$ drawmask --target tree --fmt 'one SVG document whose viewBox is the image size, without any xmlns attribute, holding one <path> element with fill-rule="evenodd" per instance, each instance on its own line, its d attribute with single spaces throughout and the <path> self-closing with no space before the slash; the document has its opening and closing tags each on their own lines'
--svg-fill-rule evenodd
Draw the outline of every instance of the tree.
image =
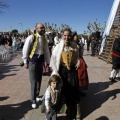
<svg viewBox="0 0 120 120">
<path fill-rule="evenodd" d="M 103 32 L 106 26 L 106 22 L 105 21 L 103 26 L 100 25 L 100 23 L 97 23 L 97 19 L 96 19 L 93 24 L 89 22 L 87 27 L 88 31 L 84 31 L 84 34 L 91 33 L 89 34 L 97 32 L 100 31 L 98 32 Z"/>
<path fill-rule="evenodd" d="M 0 14 L 4 13 L 1 9 L 8 8 L 9 7 L 7 3 L 0 1 L 0 10 Z"/>
<path fill-rule="evenodd" d="M 58 28 L 57 24 L 53 23 L 51 25 L 48 21 L 48 23 L 44 23 L 46 31 L 49 32 L 58 32 L 62 33 L 63 29 L 68 28 L 72 29 L 69 25 L 65 24 L 61 24 L 60 28 L 59 26 Z"/>
<path fill-rule="evenodd" d="M 11 33 L 16 36 L 18 34 L 18 30 L 17 29 L 13 29 Z"/>
</svg>

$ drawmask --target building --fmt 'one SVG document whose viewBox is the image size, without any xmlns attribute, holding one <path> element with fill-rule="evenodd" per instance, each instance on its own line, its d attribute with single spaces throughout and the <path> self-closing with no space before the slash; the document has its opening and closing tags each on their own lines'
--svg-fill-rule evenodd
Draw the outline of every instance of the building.
<svg viewBox="0 0 120 120">
<path fill-rule="evenodd" d="M 120 0 L 114 0 L 113 5 L 111 9 L 111 10 L 107 23 L 105 30 L 103 34 L 103 38 L 102 36 L 103 39 L 101 45 L 100 51 L 99 54 L 99 58 L 107 62 L 107 63 L 111 63 L 112 61 L 111 57 L 112 58 L 111 54 L 114 41 L 116 38 L 120 37 Z"/>
</svg>

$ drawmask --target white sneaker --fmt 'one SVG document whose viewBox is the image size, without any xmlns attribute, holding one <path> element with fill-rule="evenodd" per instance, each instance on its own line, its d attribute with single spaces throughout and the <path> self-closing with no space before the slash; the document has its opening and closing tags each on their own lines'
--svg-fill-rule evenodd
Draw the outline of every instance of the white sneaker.
<svg viewBox="0 0 120 120">
<path fill-rule="evenodd" d="M 42 99 L 38 97 L 36 98 L 36 102 L 38 102 L 42 101 Z"/>
<path fill-rule="evenodd" d="M 34 103 L 32 103 L 32 108 L 35 109 L 36 108 L 36 104 Z"/>
</svg>

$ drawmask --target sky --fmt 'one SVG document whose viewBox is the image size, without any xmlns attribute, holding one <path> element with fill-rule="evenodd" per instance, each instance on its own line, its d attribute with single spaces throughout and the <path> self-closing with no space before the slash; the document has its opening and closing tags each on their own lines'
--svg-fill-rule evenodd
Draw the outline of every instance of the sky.
<svg viewBox="0 0 120 120">
<path fill-rule="evenodd" d="M 29 28 L 30 29 L 34 29 L 37 22 L 38 23 L 42 23 L 49 22 L 50 24 L 54 23 L 57 24 L 57 27 L 60 27 L 61 24 L 65 24 L 69 25 L 72 29 L 72 31 L 76 31 L 80 34 L 83 34 L 85 30 L 86 32 L 87 30 L 87 26 L 89 22 L 92 23 L 97 19 L 97 23 L 100 23 L 101 26 L 103 26 L 105 21 L 106 22 L 107 22 L 112 6 L 114 0 L 0 0 L 1 1 L 6 2 L 9 6 L 9 8 L 2 9 L 2 10 L 4 13 L 5 14 L 0 14 L 0 31 L 11 31 L 12 29 L 16 29 L 20 32 L 21 32 Z"/>
</svg>

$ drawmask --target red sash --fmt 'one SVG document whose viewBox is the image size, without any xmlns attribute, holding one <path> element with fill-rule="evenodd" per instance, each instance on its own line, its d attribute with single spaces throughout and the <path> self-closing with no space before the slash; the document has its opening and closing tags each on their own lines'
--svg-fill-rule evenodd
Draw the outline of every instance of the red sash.
<svg viewBox="0 0 120 120">
<path fill-rule="evenodd" d="M 112 52 L 112 55 L 120 58 L 120 55 L 116 54 L 117 53 Z"/>
</svg>

